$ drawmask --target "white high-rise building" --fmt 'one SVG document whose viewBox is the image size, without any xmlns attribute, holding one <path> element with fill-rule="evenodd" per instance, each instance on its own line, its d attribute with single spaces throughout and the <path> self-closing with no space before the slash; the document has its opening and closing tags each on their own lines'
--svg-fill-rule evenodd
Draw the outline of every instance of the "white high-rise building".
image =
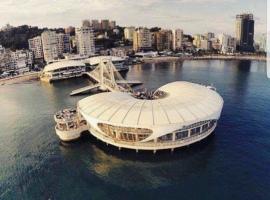
<svg viewBox="0 0 270 200">
<path fill-rule="evenodd" d="M 88 27 L 80 27 L 82 28 L 78 28 L 77 27 L 76 32 L 77 50 L 80 55 L 85 56 L 90 56 L 95 54 L 95 53 L 94 34 L 92 28 Z"/>
<path fill-rule="evenodd" d="M 64 52 L 65 53 L 69 53 L 71 48 L 70 45 L 70 38 L 69 34 L 67 34 L 61 33 L 57 34 L 53 31 L 46 31 L 42 33 L 42 35 L 28 40 L 29 46 L 29 50 L 31 50 L 34 54 L 34 58 L 36 59 L 40 59 L 44 58 L 46 62 L 50 62 L 55 59 L 62 56 Z"/>
<path fill-rule="evenodd" d="M 70 41 L 70 35 L 68 34 L 61 33 L 57 34 L 58 50 L 58 55 L 61 56 L 64 54 L 62 53 L 70 53 L 71 48 Z"/>
<path fill-rule="evenodd" d="M 57 32 L 51 31 L 44 31 L 41 35 L 43 48 L 44 58 L 44 60 L 48 63 L 52 62 L 54 60 L 58 59 L 58 39 L 57 39 L 58 37 L 56 33 Z"/>
<path fill-rule="evenodd" d="M 41 59 L 43 58 L 43 54 L 42 41 L 41 36 L 36 36 L 38 37 L 35 37 L 31 39 L 28 40 L 29 48 L 29 50 L 33 52 L 35 60 L 36 59 Z"/>
<path fill-rule="evenodd" d="M 135 31 L 135 27 L 126 27 L 124 30 L 124 37 L 126 40 L 133 41 L 133 36 Z"/>
<path fill-rule="evenodd" d="M 221 47 L 221 52 L 224 53 L 234 53 L 236 50 L 237 41 L 236 38 L 233 37 L 229 35 L 224 34 L 220 34 L 218 37 Z"/>
<path fill-rule="evenodd" d="M 256 42 L 259 46 L 259 51 L 267 52 L 267 36 L 266 34 L 262 34 L 258 36 L 257 35 Z"/>
<path fill-rule="evenodd" d="M 172 49 L 175 50 L 173 51 L 178 50 L 182 48 L 183 34 L 183 30 L 179 29 L 175 29 L 177 30 L 173 30 L 172 33 Z"/>
</svg>

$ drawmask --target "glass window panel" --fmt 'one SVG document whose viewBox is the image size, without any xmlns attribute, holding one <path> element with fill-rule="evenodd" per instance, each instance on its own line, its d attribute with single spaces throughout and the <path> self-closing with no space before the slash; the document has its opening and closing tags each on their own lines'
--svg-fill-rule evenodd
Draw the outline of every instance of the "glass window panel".
<svg viewBox="0 0 270 200">
<path fill-rule="evenodd" d="M 182 139 L 186 137 L 188 137 L 188 130 L 184 131 L 178 132 L 176 132 L 175 139 L 177 140 Z"/>
</svg>

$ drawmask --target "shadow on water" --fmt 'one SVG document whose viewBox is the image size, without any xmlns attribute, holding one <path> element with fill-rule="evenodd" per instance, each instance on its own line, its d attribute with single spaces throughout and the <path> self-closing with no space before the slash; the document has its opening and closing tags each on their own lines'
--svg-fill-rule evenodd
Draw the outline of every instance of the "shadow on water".
<svg viewBox="0 0 270 200">
<path fill-rule="evenodd" d="M 236 67 L 237 71 L 235 71 L 234 80 L 235 83 L 234 84 L 235 93 L 240 93 L 241 95 L 240 99 L 238 96 L 238 102 L 239 100 L 244 101 L 245 97 L 245 95 L 249 87 L 249 82 L 251 65 L 251 61 L 249 60 L 240 60 L 237 65 Z"/>
<path fill-rule="evenodd" d="M 240 60 L 237 66 L 238 71 L 245 72 L 250 72 L 251 64 L 251 60 Z"/>
<path fill-rule="evenodd" d="M 183 159 L 190 154 L 196 153 L 206 149 L 214 145 L 215 137 L 215 133 L 211 134 L 210 136 L 203 140 L 199 142 L 192 144 L 188 146 L 177 148 L 172 152 L 170 149 L 166 150 L 159 150 L 154 155 L 153 151 L 144 151 L 142 150 L 138 152 L 134 150 L 128 149 L 124 149 L 126 148 L 120 150 L 116 147 L 111 145 L 107 145 L 103 142 L 91 135 L 87 132 L 85 132 L 80 139 L 74 141 L 68 142 L 59 141 L 60 148 L 65 148 L 69 151 L 70 150 L 75 150 L 93 147 L 93 146 L 103 152 L 109 156 L 115 156 L 121 159 L 135 161 L 140 161 L 142 162 L 147 161 L 156 162 L 171 161 L 176 160 Z M 157 158 L 158 155 L 158 160 Z"/>
<path fill-rule="evenodd" d="M 119 151 L 118 148 L 106 144 L 100 141 L 88 134 L 84 134 L 80 140 L 70 143 L 60 143 L 60 149 L 64 157 L 68 159 L 76 157 L 88 169 L 90 173 L 100 178 L 105 182 L 125 188 L 135 188 L 139 189 L 156 188 L 173 184 L 176 181 L 181 181 L 184 175 L 185 177 L 197 172 L 193 171 L 195 165 L 201 169 L 207 168 L 210 159 L 215 150 L 215 134 L 213 134 L 206 139 L 189 146 L 177 149 L 173 152 L 167 150 L 159 151 L 155 154 L 151 151 L 140 151 L 137 153 L 133 150 L 123 149 Z M 208 155 L 205 160 L 204 154 Z"/>
</svg>

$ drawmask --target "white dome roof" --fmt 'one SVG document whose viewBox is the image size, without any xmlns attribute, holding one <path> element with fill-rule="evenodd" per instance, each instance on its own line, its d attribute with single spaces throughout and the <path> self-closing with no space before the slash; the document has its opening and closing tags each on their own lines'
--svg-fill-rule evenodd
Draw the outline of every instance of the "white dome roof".
<svg viewBox="0 0 270 200">
<path fill-rule="evenodd" d="M 79 66 L 85 66 L 85 65 L 82 61 L 78 60 L 63 60 L 61 61 L 55 62 L 47 65 L 45 66 L 43 71 L 45 72 L 52 71 L 57 69 L 61 69 L 62 68 L 76 66 L 74 67 Z"/>
<path fill-rule="evenodd" d="M 152 100 L 137 99 L 127 93 L 117 92 L 100 93 L 83 99 L 78 102 L 78 107 L 79 111 L 84 117 L 88 121 L 96 123 L 101 122 L 119 126 L 134 127 L 151 128 L 155 133 L 159 128 L 159 132 L 179 129 L 187 125 L 206 120 L 219 119 L 223 105 L 223 99 L 217 92 L 210 89 L 205 86 L 187 82 L 178 81 L 167 84 L 157 89 L 167 93 L 167 95 L 163 98 Z"/>
</svg>

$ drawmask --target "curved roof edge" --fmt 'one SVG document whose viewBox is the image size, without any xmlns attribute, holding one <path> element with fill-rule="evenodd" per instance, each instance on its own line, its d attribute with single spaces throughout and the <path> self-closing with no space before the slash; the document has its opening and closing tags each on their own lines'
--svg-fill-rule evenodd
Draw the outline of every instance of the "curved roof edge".
<svg viewBox="0 0 270 200">
<path fill-rule="evenodd" d="M 124 61 L 125 59 L 120 57 L 114 56 L 94 56 L 96 57 L 91 57 L 87 59 L 85 59 L 85 62 L 89 63 L 91 65 L 95 65 L 100 63 L 102 59 L 109 60 L 107 59 L 114 61 Z"/>
<path fill-rule="evenodd" d="M 161 134 L 179 129 L 184 126 L 193 124 L 194 123 L 207 120 L 219 119 L 223 106 L 223 99 L 217 92 L 210 89 L 205 86 L 193 83 L 182 81 L 176 81 L 163 86 L 158 89 L 169 93 L 166 98 L 151 100 L 146 100 L 136 99 L 129 94 L 126 93 L 116 92 L 103 93 L 90 96 L 83 99 L 78 102 L 78 108 L 81 113 L 86 119 L 94 124 L 99 122 L 106 123 L 118 126 L 129 127 L 135 127 L 148 128 L 152 129 L 155 134 Z"/>
<path fill-rule="evenodd" d="M 61 61 L 55 62 L 47 65 L 44 67 L 43 72 L 47 72 L 67 67 L 78 66 L 85 66 L 85 63 L 80 60 L 63 60 Z"/>
</svg>

